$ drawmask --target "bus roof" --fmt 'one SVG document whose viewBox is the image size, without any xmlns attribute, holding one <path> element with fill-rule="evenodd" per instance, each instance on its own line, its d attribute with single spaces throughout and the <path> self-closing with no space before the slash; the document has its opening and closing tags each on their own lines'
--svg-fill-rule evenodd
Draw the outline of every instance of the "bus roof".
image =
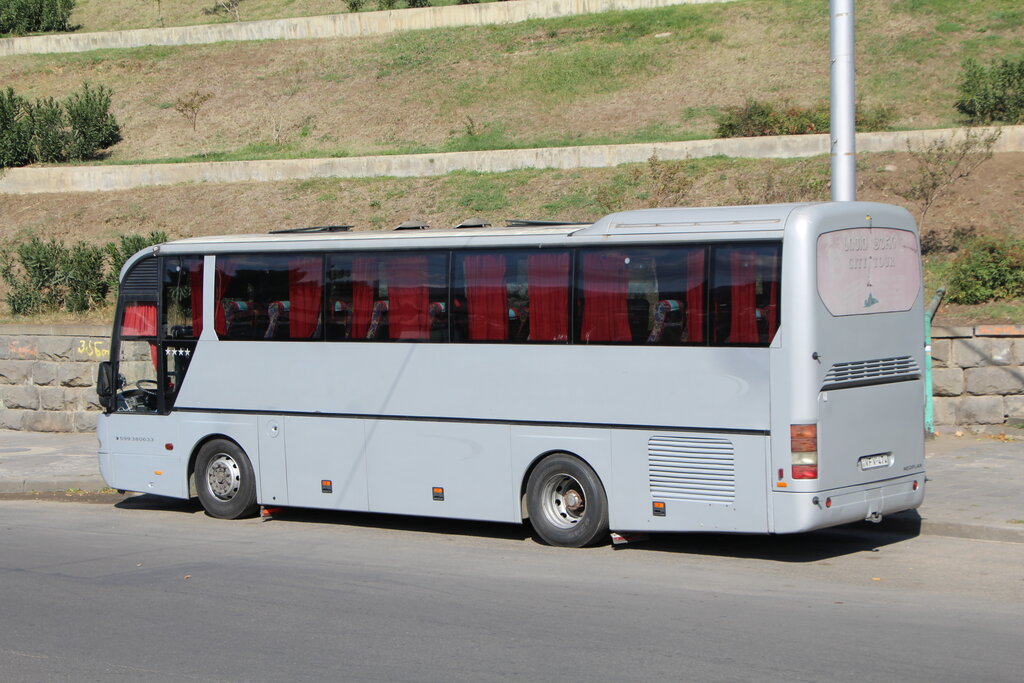
<svg viewBox="0 0 1024 683">
<path fill-rule="evenodd" d="M 281 247 L 317 244 L 321 245 L 372 240 L 398 240 L 404 243 L 430 241 L 435 239 L 475 241 L 479 238 L 499 238 L 550 237 L 670 234 L 688 232 L 714 232 L 781 231 L 789 214 L 796 208 L 811 204 L 778 204 L 754 206 L 643 209 L 610 214 L 591 224 L 539 225 L 406 231 L 301 232 L 289 233 L 247 234 L 193 237 L 171 242 L 167 246 L 182 247 L 172 251 L 197 250 L 203 251 L 213 247 L 249 247 L 256 246 Z"/>
</svg>

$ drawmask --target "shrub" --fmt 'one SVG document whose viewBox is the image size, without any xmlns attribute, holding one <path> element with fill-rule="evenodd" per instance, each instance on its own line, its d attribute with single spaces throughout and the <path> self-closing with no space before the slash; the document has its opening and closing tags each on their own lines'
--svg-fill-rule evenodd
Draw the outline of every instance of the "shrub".
<svg viewBox="0 0 1024 683">
<path fill-rule="evenodd" d="M 979 304 L 998 299 L 1011 299 L 1024 297 L 1024 241 L 1003 241 L 992 238 L 977 238 L 966 245 L 953 262 L 951 267 L 948 298 L 952 303 L 967 304 Z"/>
<path fill-rule="evenodd" d="M 918 204 L 920 211 L 918 218 L 919 229 L 923 229 L 930 207 L 955 183 L 970 176 L 978 167 L 992 157 L 994 146 L 1001 134 L 1001 129 L 986 132 L 975 129 L 967 129 L 966 133 L 958 139 L 939 138 L 921 147 L 914 148 L 908 143 L 908 152 L 916 164 L 918 172 L 907 185 L 894 188 L 896 194 Z"/>
<path fill-rule="evenodd" d="M 35 103 L 27 107 L 32 132 L 30 152 L 33 160 L 41 162 L 61 162 L 67 160 L 70 141 L 67 128 L 64 123 L 64 112 L 60 104 L 51 98 L 35 101 Z"/>
<path fill-rule="evenodd" d="M 51 98 L 31 102 L 16 95 L 12 88 L 0 93 L 0 168 L 26 165 L 37 162 L 56 162 L 95 158 L 99 152 L 121 140 L 120 127 L 110 110 L 112 92 L 103 86 L 93 89 L 86 83 L 82 88 L 59 104 Z"/>
<path fill-rule="evenodd" d="M 825 101 L 807 108 L 789 104 L 782 106 L 749 98 L 744 106 L 726 107 L 718 118 L 716 136 L 721 138 L 826 133 L 830 131 L 830 115 L 829 106 Z M 864 110 L 858 106 L 856 114 L 856 130 L 883 130 L 888 128 L 894 118 L 894 111 L 887 107 L 880 107 L 870 110 Z"/>
<path fill-rule="evenodd" d="M 345 0 L 347 7 L 350 12 L 356 12 L 361 11 L 365 4 L 365 0 Z"/>
<path fill-rule="evenodd" d="M 0 0 L 0 34 L 12 33 L 19 35 L 36 32 L 57 31 L 69 31 L 68 19 L 75 6 L 75 0 Z"/>
<path fill-rule="evenodd" d="M 116 292 L 121 269 L 126 261 L 137 252 L 149 246 L 167 241 L 168 237 L 163 231 L 154 231 L 147 235 L 129 234 L 119 236 L 119 242 L 110 242 L 105 245 L 104 249 L 109 260 L 109 268 L 107 272 L 107 282 L 110 292 Z"/>
<path fill-rule="evenodd" d="M 13 254 L 5 252 L 0 259 L 0 275 L 9 287 L 5 299 L 12 314 L 22 315 L 61 310 L 72 312 L 86 311 L 104 303 L 110 292 L 115 291 L 119 272 L 124 263 L 132 254 L 153 244 L 166 241 L 168 236 L 161 232 L 152 232 L 148 236 L 134 235 L 121 235 L 119 243 L 109 243 L 102 247 L 78 243 L 68 248 L 59 240 L 43 241 L 36 236 L 17 246 Z"/>
<path fill-rule="evenodd" d="M 103 85 L 96 89 L 91 89 L 88 83 L 84 83 L 80 92 L 74 93 L 64 102 L 64 107 L 70 129 L 70 146 L 68 157 L 74 159 L 88 159 L 96 156 L 99 151 L 115 144 L 121 140 L 120 128 L 110 109 L 112 92 Z"/>
<path fill-rule="evenodd" d="M 430 0 L 407 0 L 407 6 L 410 8 L 415 8 L 430 7 L 431 5 Z"/>
<path fill-rule="evenodd" d="M 397 7 L 398 0 L 377 0 L 377 5 L 379 10 L 391 10 Z"/>
<path fill-rule="evenodd" d="M 232 18 L 236 21 L 241 21 L 240 10 L 239 5 L 242 0 L 217 0 L 213 6 L 203 9 L 202 14 L 210 16 L 226 16 Z"/>
<path fill-rule="evenodd" d="M 6 91 L 0 91 L 0 168 L 25 165 L 31 162 L 31 139 L 32 128 L 31 121 L 26 114 L 28 105 L 27 101 L 15 94 L 12 88 L 7 88 Z"/>
<path fill-rule="evenodd" d="M 80 243 L 67 250 L 65 260 L 61 263 L 62 277 L 64 288 L 64 307 L 71 312 L 83 312 L 105 301 L 109 290 L 104 270 L 104 266 L 106 254 L 103 248 Z"/>
<path fill-rule="evenodd" d="M 985 123 L 1002 122 L 1010 124 L 1016 124 L 1024 121 L 1024 57 L 1016 62 L 1007 60 L 995 61 L 987 68 L 970 58 L 964 62 L 962 78 L 958 87 L 960 95 L 954 107 L 972 123 Z"/>
</svg>

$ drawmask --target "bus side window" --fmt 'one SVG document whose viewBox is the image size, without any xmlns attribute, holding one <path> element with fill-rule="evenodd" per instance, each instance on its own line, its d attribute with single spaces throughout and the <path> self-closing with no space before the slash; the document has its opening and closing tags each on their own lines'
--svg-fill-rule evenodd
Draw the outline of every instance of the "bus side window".
<svg viewBox="0 0 1024 683">
<path fill-rule="evenodd" d="M 454 257 L 452 291 L 452 341 L 485 342 L 568 342 L 569 273 L 570 257 L 567 251 L 526 252 L 508 249 L 489 252 L 456 253 Z"/>
<path fill-rule="evenodd" d="M 702 344 L 704 340 L 705 247 L 655 247 L 620 247 L 614 250 L 595 249 L 581 250 L 577 270 L 576 297 L 576 326 L 578 343 L 623 343 L 639 345 L 663 345 Z"/>
<path fill-rule="evenodd" d="M 320 339 L 322 330 L 321 317 L 323 283 L 322 256 L 301 254 L 289 255 L 254 254 L 217 257 L 215 327 L 219 337 L 226 340 L 281 339 Z"/>
<path fill-rule="evenodd" d="M 779 326 L 779 292 L 780 246 L 776 244 L 762 245 L 753 244 L 714 248 L 712 280 L 712 343 L 716 345 L 741 345 L 768 346 Z"/>
</svg>

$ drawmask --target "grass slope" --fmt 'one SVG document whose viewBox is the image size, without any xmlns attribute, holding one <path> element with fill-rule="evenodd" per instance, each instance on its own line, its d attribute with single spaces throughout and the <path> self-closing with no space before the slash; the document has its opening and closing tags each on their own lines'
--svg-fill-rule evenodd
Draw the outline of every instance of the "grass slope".
<svg viewBox="0 0 1024 683">
<path fill-rule="evenodd" d="M 172 238 L 200 235 L 263 232 L 278 228 L 350 223 L 360 229 L 385 230 L 411 218 L 423 219 L 434 227 L 449 227 L 474 214 L 498 223 L 509 218 L 555 219 L 591 221 L 611 211 L 653 206 L 746 204 L 829 199 L 829 159 L 821 157 L 801 160 L 700 159 L 683 162 L 651 162 L 612 169 L 536 170 L 489 174 L 463 172 L 429 178 L 324 179 L 283 182 L 185 185 L 88 194 L 0 195 L 0 252 L 31 236 L 101 244 L 125 234 L 162 230 Z M 999 154 L 957 185 L 932 208 L 928 219 L 931 229 L 946 236 L 953 231 L 1009 234 L 1024 238 L 1024 153 Z M 903 204 L 917 215 L 919 209 L 898 195 L 920 177 L 912 160 L 906 153 L 862 154 L 859 159 L 859 199 Z M 945 321 L 1020 322 L 1024 317 L 1024 301 L 955 309 L 945 306 Z M 926 257 L 926 282 L 930 292 L 942 284 L 951 253 Z M 78 320 L 105 320 L 108 311 Z M 5 320 L 7 307 L 0 304 L 0 323 Z"/>
<path fill-rule="evenodd" d="M 77 54 L 12 57 L 0 60 L 0 82 L 29 97 L 62 97 L 86 81 L 114 90 L 114 109 L 124 129 L 124 140 L 111 150 L 109 162 L 123 163 L 144 160 L 211 160 L 329 156 L 690 139 L 713 135 L 716 112 L 751 97 L 807 105 L 828 97 L 828 5 L 818 0 L 746 0 L 736 3 L 610 13 L 501 26 L 426 31 L 351 40 L 284 41 L 98 51 Z M 989 59 L 1024 55 L 1024 11 L 1017 0 L 977 0 L 966 4 L 944 0 L 861 0 L 858 4 L 858 91 L 865 107 L 893 106 L 898 128 L 926 128 L 956 124 L 955 87 L 963 58 Z M 199 113 L 196 130 L 174 109 L 175 102 L 195 91 L 214 95 Z"/>
<path fill-rule="evenodd" d="M 77 0 L 75 9 L 70 19 L 71 24 L 83 32 L 94 32 L 192 25 L 235 21 L 234 16 L 223 12 L 211 15 L 202 11 L 212 9 L 217 3 L 213 0 L 105 0 Z M 348 12 L 348 5 L 342 0 L 241 0 L 238 6 L 239 20 L 246 21 L 339 14 Z M 371 11 L 379 8 L 376 0 L 365 0 L 363 11 Z M 432 0 L 432 6 L 454 5 L 458 0 Z M 399 0 L 396 7 L 403 8 L 407 5 L 403 0 Z M 484 2 L 493 2 L 498 0 L 480 0 Z"/>
</svg>

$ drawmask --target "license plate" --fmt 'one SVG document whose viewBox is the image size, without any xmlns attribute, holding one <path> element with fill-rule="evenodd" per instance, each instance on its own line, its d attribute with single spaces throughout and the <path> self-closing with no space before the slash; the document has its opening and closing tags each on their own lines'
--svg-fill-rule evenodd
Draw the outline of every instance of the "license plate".
<svg viewBox="0 0 1024 683">
<path fill-rule="evenodd" d="M 858 462 L 859 466 L 862 471 L 884 467 L 888 467 L 891 463 L 891 453 L 881 453 L 883 454 L 878 454 L 861 457 Z"/>
</svg>

